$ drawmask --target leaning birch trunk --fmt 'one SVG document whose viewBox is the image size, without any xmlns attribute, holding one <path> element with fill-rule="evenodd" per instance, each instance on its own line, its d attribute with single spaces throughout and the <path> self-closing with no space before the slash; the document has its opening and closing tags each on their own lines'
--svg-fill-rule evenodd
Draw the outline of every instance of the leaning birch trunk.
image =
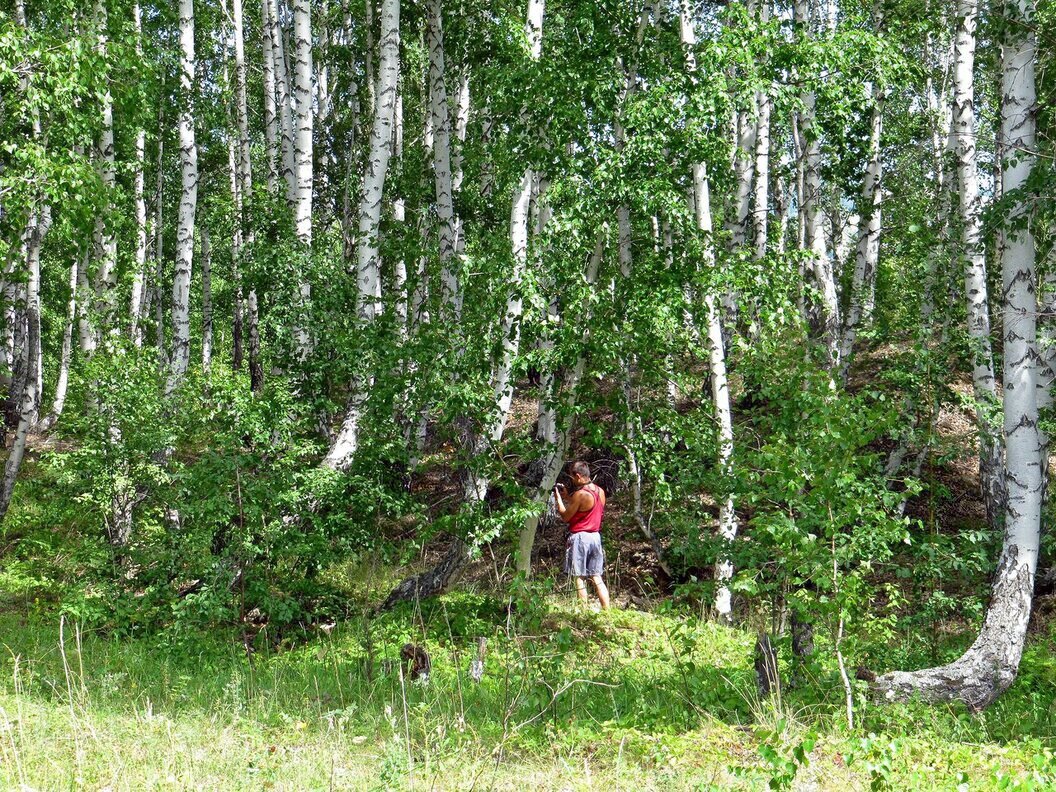
<svg viewBox="0 0 1056 792">
<path fill-rule="evenodd" d="M 981 201 L 978 185 L 974 86 L 975 36 L 978 12 L 976 0 L 958 0 L 958 22 L 955 48 L 954 87 L 952 127 L 959 187 L 959 203 L 961 239 L 965 268 L 965 292 L 967 299 L 968 327 L 973 363 L 973 388 L 976 404 L 980 454 L 980 475 L 989 524 L 996 527 L 1003 508 L 1004 491 L 1001 441 L 996 417 L 998 405 L 990 337 L 990 324 L 985 257 L 981 236 Z"/>
<path fill-rule="evenodd" d="M 182 384 L 188 368 L 190 356 L 190 316 L 189 309 L 198 180 L 197 155 L 192 107 L 192 95 L 195 75 L 194 14 L 193 0 L 179 0 L 181 57 L 181 70 L 180 77 L 182 105 L 178 125 L 181 165 L 181 195 L 178 218 L 175 269 L 172 292 L 173 343 L 169 372 L 166 384 L 166 396 L 171 395 Z"/>
<path fill-rule="evenodd" d="M 399 40 L 400 0 L 383 0 L 381 8 L 381 30 L 377 96 L 368 157 L 359 209 L 359 233 L 356 262 L 359 321 L 364 328 L 370 327 L 381 312 L 381 273 L 378 238 L 384 187 L 393 144 L 393 130 L 399 71 Z M 343 470 L 349 465 L 358 446 L 359 426 L 372 378 L 365 374 L 355 378 L 342 426 L 323 461 L 323 466 L 336 470 Z"/>
<path fill-rule="evenodd" d="M 724 476 L 728 476 L 732 468 L 733 444 L 732 419 L 728 389 L 720 310 L 713 295 L 707 295 L 704 299 L 707 325 L 707 338 L 713 407 L 718 427 L 718 467 Z M 697 228 L 702 233 L 704 244 L 704 266 L 713 269 L 717 266 L 712 241 L 712 220 L 710 206 L 710 191 L 704 162 L 693 165 L 693 206 Z M 724 552 L 717 563 L 715 573 L 719 588 L 716 595 L 715 609 L 720 618 L 727 620 L 732 619 L 732 604 L 728 583 L 734 572 L 732 563 Z M 732 492 L 722 496 L 720 502 L 718 531 L 723 542 L 729 544 L 737 537 L 738 525 Z M 687 65 L 691 73 L 695 75 L 696 65 L 692 52 L 695 36 L 688 8 L 688 0 L 682 0 L 680 19 L 681 38 L 687 54 Z"/>
<path fill-rule="evenodd" d="M 1031 608 L 1040 540 L 1040 523 L 1043 488 L 1041 449 L 1044 444 L 1039 425 L 1035 355 L 1037 313 L 1035 247 L 1028 222 L 1017 228 L 1031 211 L 1029 205 L 1020 198 L 1007 216 L 1001 249 L 1003 292 L 1005 466 L 1007 486 L 1004 541 L 987 613 L 977 639 L 961 657 L 946 666 L 912 672 L 893 672 L 877 678 L 875 685 L 888 699 L 906 699 L 916 694 L 930 701 L 962 700 L 973 712 L 985 708 L 1010 686 L 1015 679 L 1024 648 Z M 1002 47 L 1002 136 L 1005 149 L 1019 151 L 1017 158 L 1006 165 L 1002 181 L 1004 194 L 1026 187 L 1032 170 L 1036 147 L 1035 123 L 1034 40 L 1030 0 L 1016 0 L 1004 6 L 1009 17 L 1008 40 Z"/>
<path fill-rule="evenodd" d="M 882 96 L 878 94 L 874 86 L 870 85 L 866 88 L 873 97 L 874 103 L 871 115 L 871 126 L 868 161 L 861 196 L 859 231 L 854 269 L 850 286 L 850 301 L 844 323 L 839 355 L 840 379 L 844 385 L 847 381 L 859 323 L 868 317 L 866 309 L 868 295 L 873 292 L 878 262 L 881 224 L 882 176 L 882 162 L 880 154 L 882 127 Z"/>
<path fill-rule="evenodd" d="M 37 367 L 40 350 L 40 251 L 43 239 L 51 224 L 50 208 L 45 206 L 32 212 L 25 231 L 27 276 L 26 286 L 27 350 L 27 370 L 32 371 Z M 40 393 L 36 377 L 26 375 L 19 404 L 20 416 L 14 439 L 5 467 L 3 480 L 0 486 L 0 524 L 2 524 L 8 510 L 25 451 L 28 433 L 39 411 Z"/>
<path fill-rule="evenodd" d="M 236 212 L 237 222 L 237 256 L 233 248 L 232 274 L 234 297 L 232 332 L 232 361 L 234 370 L 240 370 L 243 362 L 245 312 L 244 308 L 241 257 L 244 244 L 253 242 L 253 231 L 246 228 L 246 206 L 252 201 L 252 172 L 247 93 L 247 74 L 244 37 L 242 0 L 232 0 L 232 20 L 235 66 L 235 106 L 238 131 L 238 146 L 237 169 L 238 182 Z M 265 99 L 266 113 L 270 104 L 270 123 L 274 125 L 274 93 Z M 271 149 L 268 154 L 270 180 Z M 273 89 L 274 77 L 272 73 L 271 80 Z"/>
<path fill-rule="evenodd" d="M 801 93 L 800 99 L 803 106 L 798 119 L 803 182 L 802 217 L 804 238 L 802 247 L 809 255 L 806 268 L 818 292 L 818 296 L 811 307 L 810 318 L 811 334 L 822 350 L 824 366 L 834 372 L 839 362 L 839 314 L 835 275 L 827 253 L 823 222 L 821 175 L 822 158 L 820 133 L 816 120 L 816 96 L 813 90 L 807 89 Z M 812 20 L 811 8 L 808 0 L 794 0 L 794 17 L 801 36 L 809 39 Z"/>
<path fill-rule="evenodd" d="M 69 284 L 70 295 L 68 300 L 66 319 L 60 355 L 59 368 L 51 411 L 40 424 L 39 431 L 45 431 L 54 426 L 62 414 L 68 390 L 70 367 L 72 356 L 72 344 L 73 326 L 76 320 L 77 299 L 78 261 L 79 256 L 75 255 L 71 261 Z"/>
</svg>

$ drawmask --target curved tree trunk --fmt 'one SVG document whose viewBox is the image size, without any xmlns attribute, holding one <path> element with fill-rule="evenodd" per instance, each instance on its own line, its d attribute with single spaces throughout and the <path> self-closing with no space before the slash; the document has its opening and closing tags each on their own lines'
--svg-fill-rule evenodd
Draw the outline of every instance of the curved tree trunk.
<svg viewBox="0 0 1056 792">
<path fill-rule="evenodd" d="M 139 127 L 136 132 L 135 155 L 134 197 L 136 226 L 136 245 L 130 308 L 130 336 L 135 346 L 140 347 L 142 343 L 141 322 L 145 288 L 147 244 L 147 215 L 146 211 L 144 165 L 145 159 L 145 129 Z M 142 57 L 141 10 L 137 0 L 133 9 L 136 34 L 136 54 Z"/>
<path fill-rule="evenodd" d="M 1004 380 L 1005 479 L 1008 489 L 1005 505 L 1005 536 L 990 603 L 978 638 L 960 658 L 944 666 L 912 672 L 893 672 L 877 678 L 875 685 L 888 699 L 906 699 L 916 694 L 929 701 L 962 700 L 973 712 L 985 708 L 1013 683 L 1023 652 L 1031 607 L 1040 541 L 1040 519 L 1044 486 L 1041 450 L 1045 444 L 1038 422 L 1038 388 L 1036 363 L 1036 276 L 1034 239 L 1028 226 L 1017 228 L 1031 208 L 1021 198 L 1012 209 L 1002 233 Z M 1028 184 L 1036 148 L 1035 125 L 1034 45 L 1030 0 L 1018 0 L 1005 6 L 1012 19 L 1002 51 L 1003 61 L 1001 134 L 1005 148 L 1019 151 L 1019 156 L 1005 168 L 1002 181 L 1005 195 Z"/>
</svg>

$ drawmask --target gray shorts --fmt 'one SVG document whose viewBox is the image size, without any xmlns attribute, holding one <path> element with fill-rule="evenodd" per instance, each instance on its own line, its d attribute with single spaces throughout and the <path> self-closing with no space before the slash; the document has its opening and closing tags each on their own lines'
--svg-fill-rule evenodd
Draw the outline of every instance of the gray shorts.
<svg viewBox="0 0 1056 792">
<path fill-rule="evenodd" d="M 602 545 L 600 532 L 577 532 L 569 535 L 566 544 L 566 555 L 564 569 L 565 573 L 577 577 L 589 577 L 602 575 L 604 566 L 604 553 Z"/>
</svg>

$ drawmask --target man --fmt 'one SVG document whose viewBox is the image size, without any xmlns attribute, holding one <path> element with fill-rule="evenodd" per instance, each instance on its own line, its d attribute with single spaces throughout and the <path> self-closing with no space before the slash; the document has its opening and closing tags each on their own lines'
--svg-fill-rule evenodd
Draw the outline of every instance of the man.
<svg viewBox="0 0 1056 792">
<path fill-rule="evenodd" d="M 566 506 L 563 495 L 567 495 L 565 486 L 559 483 L 554 489 L 557 510 L 562 520 L 568 524 L 569 534 L 566 546 L 565 573 L 575 577 L 578 598 L 582 603 L 588 599 L 586 580 L 591 579 L 604 611 L 610 607 L 608 590 L 602 578 L 604 563 L 604 556 L 600 533 L 606 498 L 604 490 L 591 481 L 589 465 L 581 460 L 570 464 L 569 473 L 575 490 Z"/>
</svg>

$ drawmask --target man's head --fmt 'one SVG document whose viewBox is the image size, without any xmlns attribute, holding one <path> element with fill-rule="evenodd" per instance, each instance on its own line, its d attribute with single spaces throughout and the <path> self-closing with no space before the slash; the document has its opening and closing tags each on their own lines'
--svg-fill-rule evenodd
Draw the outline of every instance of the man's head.
<svg viewBox="0 0 1056 792">
<path fill-rule="evenodd" d="M 572 463 L 569 467 L 569 475 L 574 485 L 578 487 L 583 486 L 591 481 L 589 464 L 581 460 Z"/>
</svg>

